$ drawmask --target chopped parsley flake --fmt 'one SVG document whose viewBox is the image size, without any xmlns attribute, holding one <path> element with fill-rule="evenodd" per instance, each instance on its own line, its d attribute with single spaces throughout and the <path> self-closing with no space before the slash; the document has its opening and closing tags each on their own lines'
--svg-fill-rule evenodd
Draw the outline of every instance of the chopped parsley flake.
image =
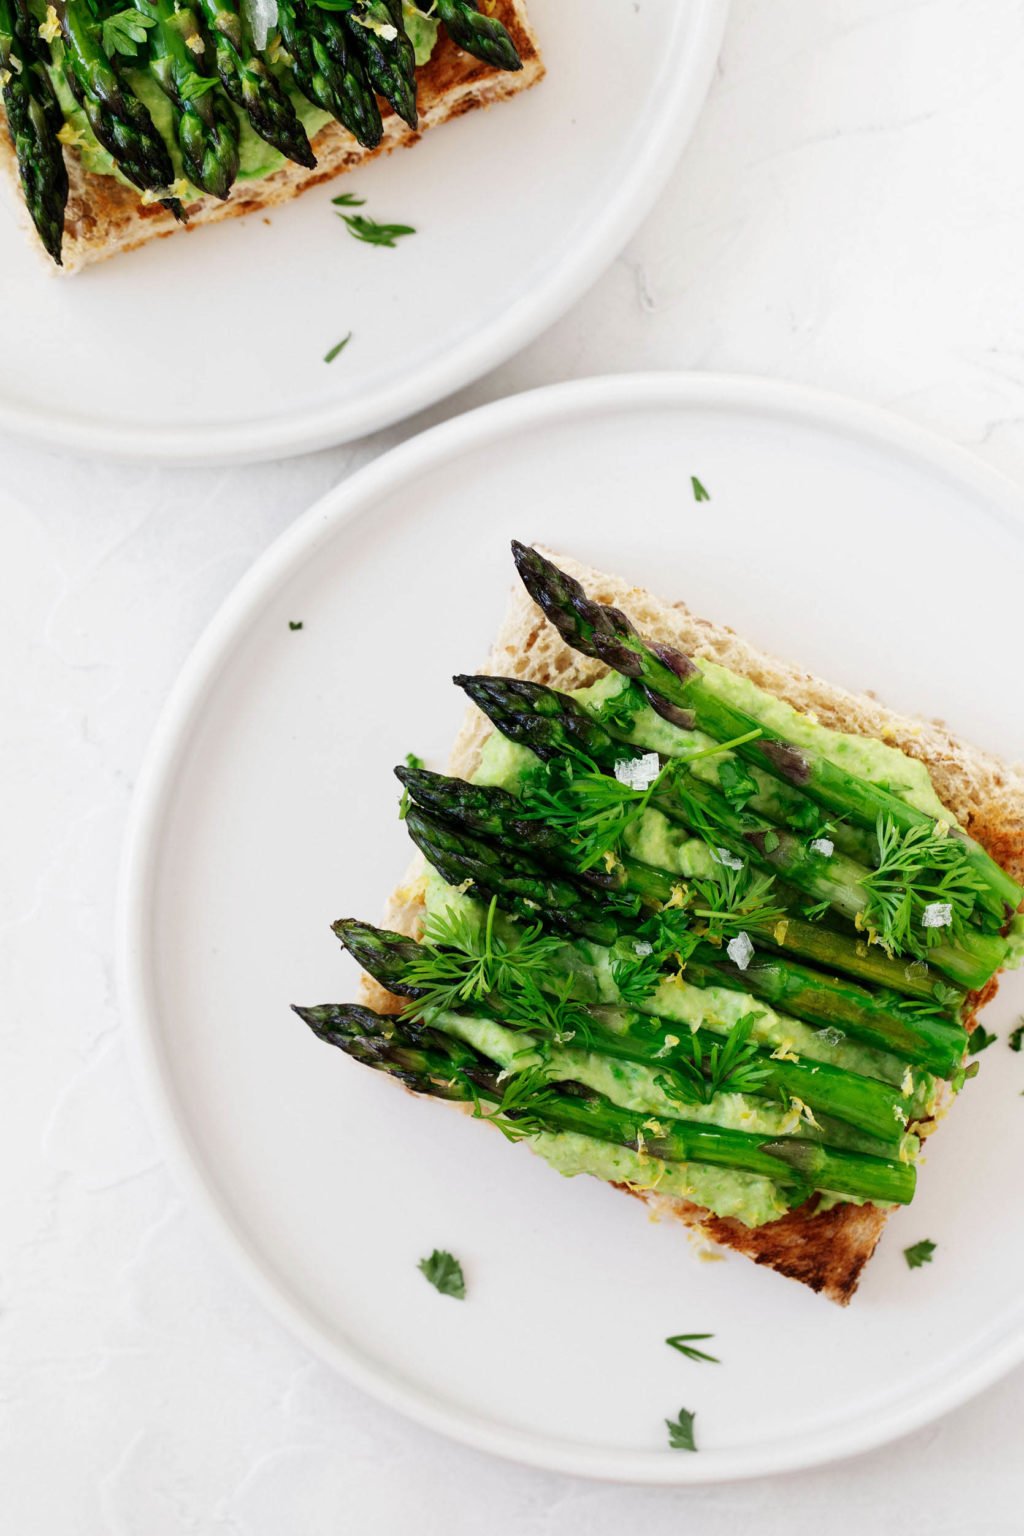
<svg viewBox="0 0 1024 1536">
<path fill-rule="evenodd" d="M 670 1448 L 691 1451 L 697 1450 L 694 1438 L 694 1427 L 695 1413 L 684 1408 L 679 1410 L 677 1420 L 666 1420 Z"/>
<path fill-rule="evenodd" d="M 691 475 L 691 482 L 695 503 L 708 502 L 711 498 L 708 492 L 697 476 Z"/>
<path fill-rule="evenodd" d="M 128 57 L 137 57 L 139 45 L 145 43 L 147 30 L 156 25 L 156 19 L 130 7 L 106 17 L 101 24 L 101 41 L 103 49 L 108 55 L 121 54 Z"/>
<path fill-rule="evenodd" d="M 931 1262 L 937 1245 L 929 1240 L 923 1240 L 903 1250 L 908 1268 L 915 1269 Z"/>
<path fill-rule="evenodd" d="M 1024 1017 L 1010 1033 L 1007 1042 L 1010 1049 L 1016 1053 L 1020 1053 L 1024 1042 Z"/>
<path fill-rule="evenodd" d="M 979 1025 L 970 1033 L 967 1050 L 969 1055 L 976 1055 L 990 1046 L 998 1038 L 995 1034 L 986 1030 L 983 1026 Z"/>
<path fill-rule="evenodd" d="M 304 626 L 303 621 L 295 621 L 289 620 L 289 631 L 301 631 Z"/>
<path fill-rule="evenodd" d="M 464 1300 L 466 1294 L 464 1277 L 461 1265 L 448 1251 L 435 1249 L 429 1257 L 420 1261 L 418 1267 L 425 1277 L 441 1294 Z"/>
</svg>

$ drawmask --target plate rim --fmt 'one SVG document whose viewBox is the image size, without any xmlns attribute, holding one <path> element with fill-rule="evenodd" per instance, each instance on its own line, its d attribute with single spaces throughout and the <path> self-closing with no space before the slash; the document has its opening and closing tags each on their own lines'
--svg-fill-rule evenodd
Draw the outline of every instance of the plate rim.
<svg viewBox="0 0 1024 1536">
<path fill-rule="evenodd" d="M 545 279 L 486 326 L 418 372 L 368 397 L 293 415 L 282 423 L 264 419 L 213 427 L 142 428 L 138 426 L 97 425 L 0 400 L 0 430 L 17 438 L 91 457 L 104 457 L 123 462 L 154 461 L 183 467 L 255 463 L 301 455 L 341 445 L 386 428 L 440 402 L 513 357 L 559 319 L 597 280 L 637 231 L 670 178 L 703 110 L 722 45 L 732 0 L 690 0 L 694 7 L 689 69 L 664 94 L 666 109 L 627 179 L 594 221 L 586 238 L 564 254 Z"/>
<path fill-rule="evenodd" d="M 942 1375 L 925 1401 L 891 1406 L 860 1425 L 834 1427 L 782 1453 L 774 1444 L 672 1460 L 664 1451 L 621 1451 L 540 1436 L 477 1417 L 375 1367 L 353 1350 L 322 1333 L 267 1260 L 244 1235 L 205 1171 L 163 1076 L 163 1051 L 152 965 L 151 893 L 159 870 L 158 846 L 190 724 L 236 644 L 265 602 L 315 550 L 379 499 L 422 471 L 527 429 L 616 409 L 627 412 L 647 407 L 756 409 L 845 432 L 911 457 L 992 501 L 992 511 L 1013 530 L 1024 534 L 1024 493 L 1010 477 L 923 427 L 842 395 L 765 378 L 669 372 L 609 375 L 543 387 L 488 404 L 429 429 L 392 449 L 332 488 L 271 544 L 236 584 L 192 648 L 159 714 L 137 779 L 124 838 L 118 885 L 115 944 L 117 991 L 135 1079 L 164 1162 L 192 1208 L 271 1315 L 318 1357 L 385 1405 L 461 1443 L 536 1468 L 610 1482 L 666 1487 L 726 1483 L 809 1468 L 859 1455 L 899 1439 L 962 1405 L 1024 1361 L 1024 1331 L 998 1340 L 984 1355 Z"/>
</svg>

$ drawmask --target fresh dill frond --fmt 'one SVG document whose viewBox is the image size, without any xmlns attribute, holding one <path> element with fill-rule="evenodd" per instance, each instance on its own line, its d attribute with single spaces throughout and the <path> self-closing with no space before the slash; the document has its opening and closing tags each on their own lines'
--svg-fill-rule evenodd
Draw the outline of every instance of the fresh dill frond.
<svg viewBox="0 0 1024 1536">
<path fill-rule="evenodd" d="M 534 976 L 528 973 L 520 977 L 514 990 L 494 1003 L 503 1023 L 532 1032 L 556 1046 L 575 1044 L 584 1049 L 588 1047 L 591 1036 L 591 1020 L 587 1009 L 573 997 L 574 979 L 570 974 L 557 981 L 545 975 L 548 990 L 542 990 Z"/>
<path fill-rule="evenodd" d="M 563 940 L 545 934 L 539 923 L 525 929 L 511 942 L 495 931 L 497 900 L 492 898 L 482 925 L 463 909 L 451 908 L 428 916 L 419 955 L 406 969 L 402 980 L 419 993 L 404 1010 L 429 1020 L 441 1013 L 462 1010 L 468 1005 L 485 1002 L 490 994 L 509 995 L 522 986 L 525 978 L 535 979 L 549 969 L 552 958 L 563 948 Z"/>
<path fill-rule="evenodd" d="M 864 880 L 869 899 L 861 919 L 887 950 L 900 954 L 926 955 L 928 948 L 958 935 L 974 914 L 978 898 L 985 891 L 983 880 L 971 866 L 962 842 L 946 828 L 922 824 L 901 832 L 891 817 L 879 817 L 876 826 L 878 865 Z M 941 921 L 928 923 L 928 913 L 935 913 Z"/>
<path fill-rule="evenodd" d="M 769 1069 L 750 1038 L 758 1013 L 750 1012 L 738 1019 L 722 1042 L 705 1049 L 696 1034 L 682 1040 L 670 1063 L 671 1076 L 662 1073 L 655 1081 L 668 1098 L 683 1104 L 710 1104 L 719 1094 L 755 1092 L 762 1087 L 769 1075 Z"/>
<path fill-rule="evenodd" d="M 563 834 L 571 843 L 579 871 L 584 872 L 621 851 L 626 833 L 646 812 L 657 789 L 663 785 L 672 768 L 671 762 L 664 764 L 658 775 L 646 789 L 638 790 L 601 771 L 593 761 L 566 758 L 544 765 L 526 779 L 522 789 L 522 815 L 527 819 L 540 821 Z"/>
<path fill-rule="evenodd" d="M 713 942 L 720 942 L 753 925 L 766 925 L 780 921 L 785 915 L 785 908 L 771 899 L 775 885 L 775 877 L 770 874 L 752 870 L 745 864 L 739 869 L 719 862 L 720 875 L 716 881 L 694 880 L 693 885 L 701 905 L 692 906 L 691 916 L 706 924 L 706 936 Z"/>
<path fill-rule="evenodd" d="M 545 1068 L 542 1064 L 514 1074 L 509 1079 L 501 1100 L 491 1117 L 508 1140 L 516 1141 L 540 1134 L 548 1128 L 543 1116 L 545 1111 L 557 1096 Z"/>
<path fill-rule="evenodd" d="M 654 993 L 669 963 L 682 970 L 700 939 L 690 926 L 689 915 L 684 908 L 668 908 L 652 916 L 628 936 L 617 942 L 612 963 L 612 978 L 623 1000 L 638 1008 Z"/>
<path fill-rule="evenodd" d="M 694 1347 L 696 1343 L 711 1340 L 715 1335 L 708 1333 L 698 1333 L 687 1335 L 677 1335 L 666 1338 L 665 1343 L 692 1361 L 699 1361 L 713 1363 L 721 1363 L 718 1357 L 713 1356 L 698 1348 Z"/>
</svg>

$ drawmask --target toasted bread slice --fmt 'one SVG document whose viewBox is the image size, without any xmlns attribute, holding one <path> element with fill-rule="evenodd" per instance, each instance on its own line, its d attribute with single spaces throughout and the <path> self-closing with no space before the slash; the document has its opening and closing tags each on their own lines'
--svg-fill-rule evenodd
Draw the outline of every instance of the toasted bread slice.
<svg viewBox="0 0 1024 1536">
<path fill-rule="evenodd" d="M 646 638 L 725 665 L 831 728 L 883 740 L 926 764 L 938 795 L 960 822 L 1018 882 L 1024 881 L 1024 774 L 956 738 L 944 726 L 896 714 L 869 695 L 854 695 L 758 650 L 726 628 L 694 615 L 684 604 L 664 602 L 642 589 L 545 550 L 558 566 L 581 582 L 590 597 L 622 609 Z M 840 1304 L 847 1305 L 882 1234 L 887 1213 L 872 1206 L 843 1204 L 819 1211 L 817 1196 L 779 1220 L 754 1228 L 717 1216 L 687 1201 L 620 1186 L 646 1203 L 655 1216 L 671 1215 L 710 1240 L 803 1283 Z M 516 586 L 484 670 L 490 674 L 520 677 L 566 690 L 591 684 L 608 668 L 570 649 L 520 585 Z M 417 862 L 390 901 L 386 926 L 418 938 L 424 913 Z M 453 747 L 449 768 L 454 775 L 470 777 L 479 764 L 481 746 L 494 727 L 472 706 Z M 368 979 L 363 989 L 369 1005 L 382 1012 L 395 1011 L 404 1004 Z M 996 992 L 994 982 L 973 999 L 976 1011 Z"/>
<path fill-rule="evenodd" d="M 275 207 L 388 151 L 416 143 L 425 131 L 471 111 L 511 97 L 540 81 L 545 70 L 527 14 L 526 0 L 495 0 L 492 14 L 506 26 L 524 63 L 521 72 L 500 72 L 458 49 L 442 30 L 430 62 L 418 70 L 419 128 L 413 131 L 382 103 L 385 114 L 383 143 L 375 150 L 364 149 L 339 123 L 329 122 L 312 141 L 318 163 L 312 170 L 290 162 L 264 179 L 237 182 L 226 202 L 207 197 L 188 204 L 188 223 L 181 224 L 160 204 L 142 205 L 138 191 L 112 177 L 88 173 L 74 149 L 66 152 L 71 190 L 67 207 L 62 270 L 69 274 L 122 252 L 133 250 L 152 240 Z M 5 124 L 0 132 L 0 160 L 16 181 L 18 172 Z"/>
</svg>

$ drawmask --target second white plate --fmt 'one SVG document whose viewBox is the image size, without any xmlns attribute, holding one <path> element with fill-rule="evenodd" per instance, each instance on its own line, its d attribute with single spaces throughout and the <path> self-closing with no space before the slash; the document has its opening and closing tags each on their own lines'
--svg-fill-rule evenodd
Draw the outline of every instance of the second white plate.
<svg viewBox="0 0 1024 1536">
<path fill-rule="evenodd" d="M 3 344 L 0 353 L 0 428 L 84 452 L 186 463 L 269 458 L 303 452 L 366 434 L 425 407 L 494 366 L 538 334 L 591 283 L 631 235 L 666 180 L 696 119 L 715 66 L 728 0 L 530 0 L 530 10 L 548 69 L 547 79 L 523 95 L 430 132 L 413 150 L 397 152 L 282 208 L 156 243 L 62 282 L 54 277 L 0 207 L 0 264 L 5 286 Z M 376 220 L 409 224 L 418 231 L 391 250 L 357 243 L 336 216 L 330 200 L 341 189 L 359 194 Z M 323 357 L 350 332 L 348 348 L 329 365 Z"/>
<path fill-rule="evenodd" d="M 914 1205 L 895 1215 L 854 1303 L 846 1312 L 739 1258 L 700 1264 L 676 1224 L 651 1225 L 638 1205 L 595 1181 L 561 1179 L 526 1150 L 435 1104 L 416 1100 L 314 1040 L 287 1007 L 353 997 L 356 977 L 328 929 L 336 916 L 377 918 L 409 855 L 390 769 L 412 749 L 440 767 L 464 705 L 448 678 L 481 663 L 512 581 L 508 538 L 535 539 L 646 583 L 845 685 L 877 688 L 897 707 L 945 717 L 967 736 L 1012 758 L 1024 757 L 1017 655 L 1024 544 L 1018 494 L 996 475 L 910 429 L 854 405 L 754 382 L 664 378 L 606 380 L 523 396 L 452 422 L 379 461 L 326 498 L 249 574 L 201 644 L 170 705 L 139 793 L 121 911 L 124 994 L 150 1099 L 169 1156 L 269 1306 L 317 1351 L 392 1404 L 473 1444 L 565 1471 L 666 1483 L 734 1478 L 811 1464 L 883 1442 L 959 1402 L 1024 1355 L 1024 1228 L 1018 1190 L 1024 1150 L 1024 1058 L 1006 1051 L 1005 1030 L 1024 1005 L 1022 980 L 1008 981 L 985 1022 L 1004 1037 L 980 1058 L 982 1070 L 930 1149 Z M 465 1304 L 438 1297 L 416 1270 L 435 1245 L 460 1255 L 471 1291 Z M 713 1332 L 721 1365 L 691 1365 L 662 1343 L 673 1332 Z M 697 1411 L 698 1455 L 668 1450 L 663 1420 L 683 1406 Z M 901 1249 L 925 1237 L 939 1245 L 932 1265 L 911 1273 Z M 694 504 L 694 473 L 712 500 Z"/>
</svg>

